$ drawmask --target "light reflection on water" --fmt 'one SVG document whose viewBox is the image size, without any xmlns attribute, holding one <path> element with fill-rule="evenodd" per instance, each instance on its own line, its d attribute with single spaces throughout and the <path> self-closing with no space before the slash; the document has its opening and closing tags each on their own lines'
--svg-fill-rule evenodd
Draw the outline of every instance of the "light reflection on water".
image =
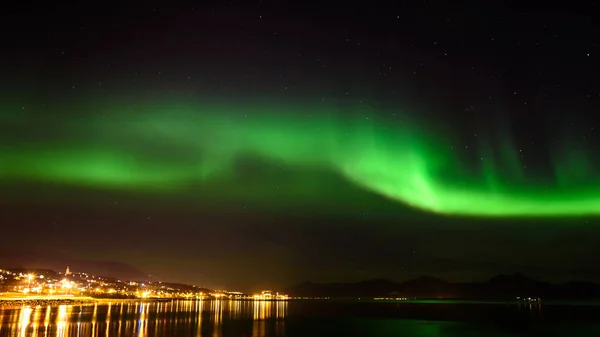
<svg viewBox="0 0 600 337">
<path fill-rule="evenodd" d="M 12 308 L 0 308 L 0 336 L 119 336 L 209 336 L 216 337 L 233 335 L 258 336 L 284 336 L 284 319 L 287 313 L 287 302 L 260 301 L 222 301 L 218 300 L 204 301 L 193 301 L 154 302 L 150 303 L 122 303 L 87 306 L 32 307 Z M 224 335 L 223 329 L 228 329 Z"/>
<path fill-rule="evenodd" d="M 566 306 L 562 305 L 539 307 L 510 304 L 481 304 L 449 302 L 425 303 L 376 303 L 364 301 L 293 301 L 289 302 L 213 300 L 209 301 L 180 301 L 143 303 L 128 302 L 88 306 L 0 308 L 0 337 L 11 336 L 46 336 L 85 337 L 89 336 L 108 337 L 142 336 L 263 337 L 364 337 L 515 337 L 532 336 L 559 337 L 600 336 L 600 306 Z"/>
</svg>

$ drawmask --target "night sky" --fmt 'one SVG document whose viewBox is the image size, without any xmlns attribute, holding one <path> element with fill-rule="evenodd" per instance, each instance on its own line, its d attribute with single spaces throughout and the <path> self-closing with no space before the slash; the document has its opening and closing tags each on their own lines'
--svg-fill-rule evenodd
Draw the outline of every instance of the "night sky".
<svg viewBox="0 0 600 337">
<path fill-rule="evenodd" d="M 593 2 L 537 7 L 512 1 L 482 1 L 462 2 L 423 0 L 369 3 L 291 1 L 219 2 L 203 5 L 140 1 L 129 4 L 19 5 L 3 12 L 0 89 L 0 264 L 60 268 L 67 262 L 92 269 L 99 263 L 121 263 L 159 280 L 243 290 L 288 286 L 306 280 L 322 282 L 385 278 L 400 281 L 426 274 L 452 281 L 479 281 L 501 273 L 522 273 L 549 281 L 600 280 L 596 257 L 600 254 L 600 62 L 600 10 Z"/>
</svg>

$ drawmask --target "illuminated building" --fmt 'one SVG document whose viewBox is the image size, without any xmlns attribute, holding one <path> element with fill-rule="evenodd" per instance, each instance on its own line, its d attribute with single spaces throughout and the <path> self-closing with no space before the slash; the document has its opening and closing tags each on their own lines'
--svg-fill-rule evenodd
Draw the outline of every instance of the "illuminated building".
<svg viewBox="0 0 600 337">
<path fill-rule="evenodd" d="M 269 290 L 265 290 L 260 294 L 256 294 L 252 297 L 256 300 L 288 300 L 290 296 L 277 293 L 273 294 L 273 292 Z"/>
</svg>

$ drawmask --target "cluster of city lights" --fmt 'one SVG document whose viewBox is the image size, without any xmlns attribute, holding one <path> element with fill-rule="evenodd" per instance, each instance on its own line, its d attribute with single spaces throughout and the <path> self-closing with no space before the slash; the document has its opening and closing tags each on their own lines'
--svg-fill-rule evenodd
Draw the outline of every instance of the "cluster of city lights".
<svg viewBox="0 0 600 337">
<path fill-rule="evenodd" d="M 277 293 L 273 294 L 273 292 L 268 290 L 264 291 L 263 290 L 261 294 L 256 294 L 252 297 L 257 300 L 288 300 L 290 296 Z"/>
<path fill-rule="evenodd" d="M 379 298 L 374 298 L 374 300 L 389 301 L 404 301 L 409 300 L 409 298 L 403 297 L 377 297 Z"/>
<path fill-rule="evenodd" d="M 0 269 L 0 295 L 4 298 L 34 297 L 32 296 L 47 297 L 70 296 L 102 298 L 102 297 L 113 298 L 167 299 L 171 298 L 192 299 L 239 299 L 272 301 L 289 300 L 288 296 L 267 290 L 257 294 L 247 294 L 242 292 L 221 290 L 217 291 L 212 291 L 194 286 L 178 285 L 159 282 L 149 282 L 145 283 L 100 277 L 86 273 L 72 273 L 68 267 L 64 273 L 47 272 L 38 274 L 5 270 Z"/>
<path fill-rule="evenodd" d="M 4 284 L 6 284 L 2 292 L 6 297 L 6 293 L 36 294 L 37 295 L 47 294 L 48 295 L 71 294 L 78 288 L 78 284 L 64 277 L 59 279 L 55 278 L 49 278 L 42 274 L 38 275 L 31 273 L 15 272 L 0 269 L 0 280 Z"/>
</svg>

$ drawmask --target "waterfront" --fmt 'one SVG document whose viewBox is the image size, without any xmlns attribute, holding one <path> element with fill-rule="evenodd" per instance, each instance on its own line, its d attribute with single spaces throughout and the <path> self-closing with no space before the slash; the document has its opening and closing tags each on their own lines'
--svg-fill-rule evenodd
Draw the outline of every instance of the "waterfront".
<svg viewBox="0 0 600 337">
<path fill-rule="evenodd" d="M 146 281 L 142 282 L 104 277 L 82 272 L 71 272 L 68 265 L 64 273 L 48 270 L 36 271 L 0 269 L 0 306 L 5 306 L 2 302 L 19 301 L 27 305 L 36 305 L 37 301 L 43 302 L 48 301 L 54 304 L 82 304 L 99 302 L 103 299 L 158 300 L 183 299 L 201 299 L 206 300 L 215 299 L 276 300 L 289 300 L 288 295 L 266 290 L 252 294 L 237 291 L 217 290 L 212 290 L 192 285 Z"/>
<path fill-rule="evenodd" d="M 497 337 L 522 336 L 584 336 L 597 335 L 600 331 L 600 324 L 594 323 L 600 312 L 599 306 L 565 306 L 561 305 L 535 306 L 511 304 L 441 303 L 416 303 L 356 301 L 263 301 L 210 300 L 205 301 L 174 300 L 169 302 L 123 302 L 82 306 L 68 305 L 42 307 L 0 308 L 0 336 L 203 336 L 224 337 L 247 336 L 281 337 L 300 336 L 366 336 L 370 337 L 391 336 L 453 337 L 486 336 Z"/>
</svg>

